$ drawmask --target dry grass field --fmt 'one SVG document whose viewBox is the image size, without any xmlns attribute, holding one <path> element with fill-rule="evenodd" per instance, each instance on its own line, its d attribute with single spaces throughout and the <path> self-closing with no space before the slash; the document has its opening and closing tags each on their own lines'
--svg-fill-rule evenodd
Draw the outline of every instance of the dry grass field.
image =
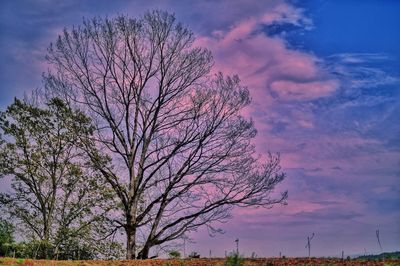
<svg viewBox="0 0 400 266">
<path fill-rule="evenodd" d="M 88 266 L 92 265 L 113 266 L 225 266 L 225 259 L 220 258 L 206 259 L 208 258 L 194 259 L 162 259 L 134 260 L 126 261 L 128 260 L 105 261 L 98 260 L 88 261 L 64 261 L 42 260 L 22 259 L 4 258 L 0 258 L 0 265 L 9 266 L 34 266 L 38 265 L 59 266 Z M 370 260 L 362 260 L 358 259 L 350 260 L 345 260 L 330 258 L 314 258 L 310 259 L 304 258 L 287 258 L 283 259 L 273 258 L 259 258 L 255 259 L 245 259 L 244 266 L 311 266 L 315 265 L 334 266 L 341 266 L 345 265 L 350 266 L 367 265 L 371 266 L 375 265 L 390 266 L 400 266 L 400 259 Z"/>
</svg>

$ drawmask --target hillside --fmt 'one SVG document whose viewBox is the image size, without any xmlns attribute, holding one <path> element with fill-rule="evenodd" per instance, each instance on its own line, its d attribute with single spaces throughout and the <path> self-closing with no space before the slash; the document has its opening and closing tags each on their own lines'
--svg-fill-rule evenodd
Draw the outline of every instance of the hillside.
<svg viewBox="0 0 400 266">
<path fill-rule="evenodd" d="M 376 255 L 365 255 L 357 257 L 359 259 L 383 259 L 392 258 L 399 259 L 400 257 L 400 251 L 395 251 L 397 252 L 386 252 Z"/>
</svg>

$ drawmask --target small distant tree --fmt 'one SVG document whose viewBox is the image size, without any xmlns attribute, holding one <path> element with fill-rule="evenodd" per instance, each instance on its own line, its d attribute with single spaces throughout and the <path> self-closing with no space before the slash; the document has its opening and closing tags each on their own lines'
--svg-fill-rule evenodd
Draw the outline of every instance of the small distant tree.
<svg viewBox="0 0 400 266">
<path fill-rule="evenodd" d="M 381 243 L 380 238 L 379 230 L 376 230 L 376 235 L 379 246 L 381 251 L 383 250 Z"/>
<path fill-rule="evenodd" d="M 180 252 L 176 250 L 173 250 L 169 252 L 170 259 L 171 258 L 180 258 L 181 256 Z"/>
<path fill-rule="evenodd" d="M 240 254 L 236 252 L 232 252 L 227 258 L 226 256 L 225 262 L 225 266 L 240 266 L 244 265 L 244 259 Z"/>
<path fill-rule="evenodd" d="M 108 231 L 106 215 L 109 209 L 110 198 L 111 194 L 107 192 L 108 186 L 93 168 L 85 153 L 81 149 L 83 145 L 88 145 L 93 129 L 89 118 L 78 111 L 73 111 L 59 99 L 51 99 L 47 105 L 41 108 L 16 99 L 14 103 L 8 107 L 6 111 L 0 113 L 0 176 L 11 177 L 11 193 L 0 193 L 0 202 L 5 212 L 18 221 L 24 234 L 28 240 L 35 240 L 32 242 L 35 257 L 41 258 L 58 257 L 61 253 L 66 252 L 68 243 L 79 241 L 89 246 L 95 246 L 97 234 L 107 235 Z"/>
<path fill-rule="evenodd" d="M 188 257 L 191 258 L 200 258 L 200 254 L 194 251 L 190 253 Z"/>
<path fill-rule="evenodd" d="M 307 236 L 307 243 L 305 247 L 306 248 L 308 249 L 308 256 L 310 259 L 311 253 L 311 241 L 314 237 L 315 235 L 313 232 L 311 237 Z"/>
</svg>

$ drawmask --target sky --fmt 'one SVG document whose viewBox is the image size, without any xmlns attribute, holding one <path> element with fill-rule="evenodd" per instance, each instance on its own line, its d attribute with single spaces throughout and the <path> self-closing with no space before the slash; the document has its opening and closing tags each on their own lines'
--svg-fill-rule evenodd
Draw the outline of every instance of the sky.
<svg viewBox="0 0 400 266">
<path fill-rule="evenodd" d="M 375 233 L 379 229 L 383 251 L 400 250 L 400 18 L 400 1 L 381 0 L 289 1 L 276 0 L 264 1 L 251 0 L 215 1 L 141 1 L 116 1 L 6 0 L 0 2 L 0 110 L 12 103 L 14 97 L 21 97 L 32 89 L 41 87 L 41 75 L 48 67 L 45 58 L 47 48 L 64 28 L 80 24 L 83 17 L 127 15 L 136 17 L 148 10 L 159 9 L 174 13 L 177 19 L 192 29 L 196 36 L 196 45 L 207 47 L 213 52 L 215 62 L 214 71 L 221 71 L 226 74 L 238 74 L 251 93 L 253 101 L 246 113 L 254 119 L 258 134 L 255 141 L 258 153 L 280 152 L 282 168 L 288 176 L 278 189 L 289 191 L 288 205 L 265 209 L 235 209 L 231 221 L 219 225 L 226 233 L 211 237 L 202 229 L 190 236 L 194 241 L 186 244 L 186 252 L 196 251 L 206 257 L 212 249 L 212 256 L 222 256 L 235 248 L 234 240 L 238 238 L 240 252 L 248 256 L 254 251 L 258 256 L 307 256 L 306 238 L 315 232 L 311 245 L 312 256 L 341 256 L 342 251 L 349 255 L 381 252 Z M 7 184 L 0 180 L 3 190 Z"/>
</svg>

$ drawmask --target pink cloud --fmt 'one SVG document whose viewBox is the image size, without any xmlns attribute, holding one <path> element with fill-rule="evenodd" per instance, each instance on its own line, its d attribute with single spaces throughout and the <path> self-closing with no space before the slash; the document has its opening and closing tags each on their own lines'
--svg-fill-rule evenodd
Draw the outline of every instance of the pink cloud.
<svg viewBox="0 0 400 266">
<path fill-rule="evenodd" d="M 281 155 L 282 165 L 285 169 L 293 169 L 306 168 L 310 170 L 320 168 L 326 173 L 333 174 L 335 173 L 334 167 L 340 166 L 342 170 L 351 171 L 364 171 L 367 164 L 370 168 L 384 168 L 396 162 L 396 152 L 388 152 L 373 154 L 361 154 L 360 148 L 370 149 L 382 143 L 373 139 L 367 139 L 359 137 L 342 134 L 343 135 L 313 135 L 313 139 L 309 139 L 307 135 L 303 137 L 296 136 L 295 140 L 299 143 L 307 143 L 303 149 L 299 150 L 294 143 L 285 136 L 277 136 L 273 137 L 264 135 L 262 138 L 269 139 L 268 146 L 273 150 L 287 150 Z M 268 143 L 259 143 L 265 147 Z"/>
<path fill-rule="evenodd" d="M 278 4 L 273 10 L 266 13 L 262 16 L 262 22 L 266 24 L 270 24 L 278 22 L 279 23 L 290 23 L 298 26 L 302 25 L 308 28 L 312 28 L 312 21 L 303 14 L 303 9 L 299 8 L 295 8 L 294 6 L 283 3 Z"/>
<path fill-rule="evenodd" d="M 338 83 L 334 80 L 320 81 L 307 82 L 303 83 L 298 83 L 290 81 L 281 80 L 279 81 L 275 81 L 271 83 L 271 90 L 277 93 L 280 98 L 287 100 L 310 100 L 315 98 L 327 96 L 331 94 L 338 87 Z"/>
<path fill-rule="evenodd" d="M 318 65 L 319 59 L 313 55 L 301 51 L 289 49 L 286 42 L 282 37 L 276 36 L 272 37 L 265 34 L 262 26 L 284 23 L 288 23 L 310 28 L 311 22 L 304 17 L 301 10 L 286 4 L 281 4 L 257 17 L 252 17 L 238 22 L 227 30 L 218 30 L 211 36 L 202 36 L 196 40 L 196 45 L 206 47 L 212 51 L 215 58 L 215 72 L 221 71 L 230 75 L 239 73 L 244 85 L 249 87 L 256 102 L 271 103 L 272 99 L 267 90 L 271 90 L 284 100 L 310 100 L 327 96 L 338 87 L 337 82 L 327 78 L 328 74 L 323 71 Z"/>
<path fill-rule="evenodd" d="M 239 74 L 243 84 L 250 89 L 254 104 L 248 108 L 247 113 L 253 116 L 259 134 L 255 140 L 256 147 L 261 154 L 265 154 L 267 150 L 280 151 L 283 170 L 288 172 L 288 177 L 276 191 L 289 189 L 289 205 L 268 210 L 262 209 L 234 209 L 235 220 L 229 225 L 235 233 L 240 225 L 245 224 L 249 227 L 265 228 L 270 224 L 283 223 L 287 225 L 298 221 L 298 226 L 309 229 L 314 218 L 318 221 L 326 221 L 334 217 L 338 227 L 346 220 L 352 219 L 355 224 L 362 223 L 364 218 L 376 223 L 378 219 L 370 216 L 361 194 L 356 193 L 349 194 L 349 191 L 357 191 L 354 187 L 360 185 L 361 179 L 373 184 L 375 176 L 369 176 L 366 169 L 375 169 L 380 172 L 386 165 L 392 165 L 394 156 L 390 154 L 361 155 L 359 148 L 368 149 L 380 143 L 353 135 L 327 134 L 318 126 L 318 118 L 313 111 L 313 100 L 332 96 L 339 88 L 340 82 L 330 75 L 321 65 L 323 61 L 315 55 L 289 47 L 283 35 L 268 36 L 264 31 L 265 26 L 282 23 L 289 23 L 305 27 L 309 27 L 301 11 L 288 5 L 283 4 L 258 16 L 254 16 L 237 22 L 229 29 L 214 31 L 212 36 L 200 36 L 195 45 L 206 47 L 212 51 L 215 59 L 215 72 L 220 71 L 230 75 Z M 386 158 L 388 163 L 376 162 L 379 156 Z M 279 124 L 283 128 L 281 132 L 274 132 Z M 326 229 L 326 235 L 334 232 L 330 228 Z M 300 149 L 301 143 L 306 143 Z"/>
</svg>

